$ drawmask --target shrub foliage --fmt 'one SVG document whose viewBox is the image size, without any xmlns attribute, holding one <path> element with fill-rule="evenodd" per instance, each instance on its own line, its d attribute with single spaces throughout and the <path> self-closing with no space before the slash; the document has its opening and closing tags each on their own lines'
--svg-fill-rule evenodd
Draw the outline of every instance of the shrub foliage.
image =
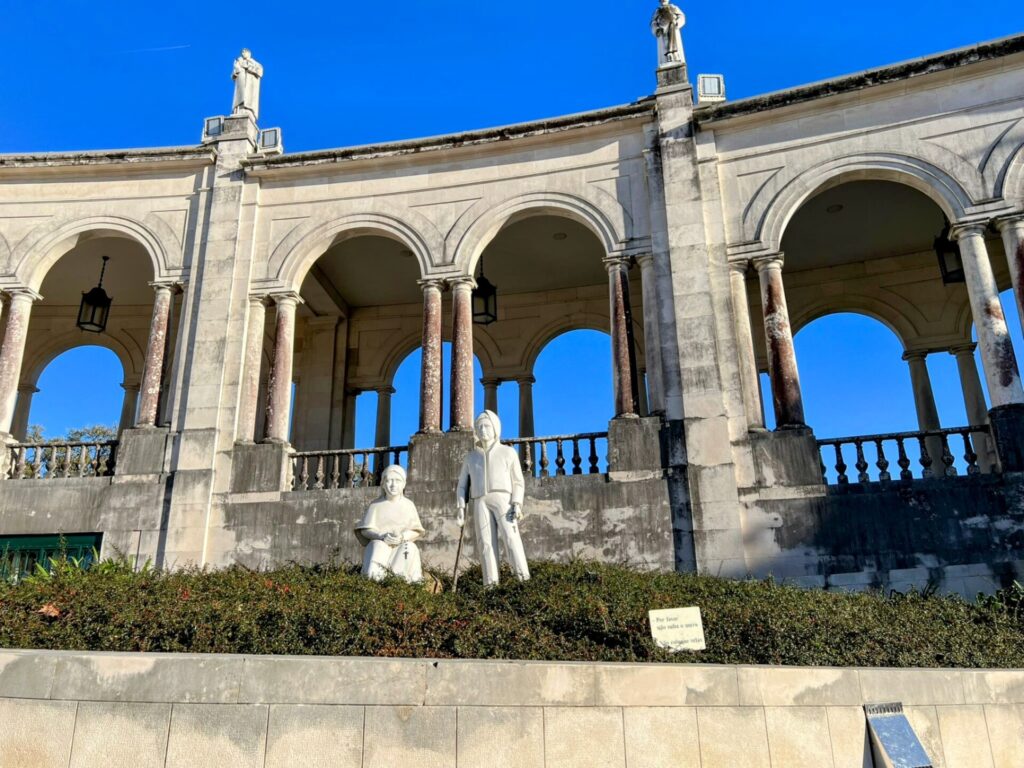
<svg viewBox="0 0 1024 768">
<path fill-rule="evenodd" d="M 856 666 L 1024 667 L 1024 625 L 1018 593 L 969 603 L 960 599 L 920 595 L 840 594 L 806 590 L 765 581 L 732 581 L 687 574 L 653 574 L 588 562 L 530 564 L 535 578 L 523 585 L 506 576 L 499 588 L 483 589 L 478 568 L 461 577 L 456 595 L 443 575 L 441 594 L 393 579 L 381 584 L 366 581 L 351 566 L 284 567 L 260 572 L 237 567 L 221 570 L 135 571 L 123 562 L 105 561 L 84 572 L 67 563 L 15 584 L 0 584 L 0 647 L 94 650 L 607 661 L 637 661 Z M 702 608 L 708 649 L 704 652 L 672 654 L 656 647 L 650 638 L 647 610 L 691 605 Z"/>
</svg>

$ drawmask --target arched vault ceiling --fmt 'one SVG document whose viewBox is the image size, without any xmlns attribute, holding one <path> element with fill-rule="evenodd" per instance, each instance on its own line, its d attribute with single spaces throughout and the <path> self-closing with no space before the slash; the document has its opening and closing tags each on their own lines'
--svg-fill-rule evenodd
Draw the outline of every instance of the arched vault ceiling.
<svg viewBox="0 0 1024 768">
<path fill-rule="evenodd" d="M 328 249 L 314 265 L 303 281 L 301 293 L 311 311 L 318 315 L 338 314 L 321 288 L 325 277 L 329 284 L 328 295 L 333 289 L 350 307 L 369 307 L 422 302 L 422 293 L 418 283 L 420 272 L 416 259 L 404 244 L 386 237 L 370 235 L 346 239 Z"/>
<path fill-rule="evenodd" d="M 153 278 L 151 262 L 141 245 L 127 238 L 83 236 L 75 247 L 58 260 L 45 276 L 40 288 L 44 306 L 78 306 L 84 293 L 97 285 L 104 254 L 110 257 L 104 277 L 103 287 L 113 300 L 115 309 L 119 306 L 151 305 L 153 301 L 153 290 L 148 284 Z"/>
</svg>

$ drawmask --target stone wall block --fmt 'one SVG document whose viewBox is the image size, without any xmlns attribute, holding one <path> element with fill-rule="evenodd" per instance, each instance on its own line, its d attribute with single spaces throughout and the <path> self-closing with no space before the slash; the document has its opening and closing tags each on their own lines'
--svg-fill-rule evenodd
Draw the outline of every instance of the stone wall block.
<svg viewBox="0 0 1024 768">
<path fill-rule="evenodd" d="M 322 657 L 291 657 L 283 658 L 250 656 L 245 658 L 237 696 L 238 702 L 251 703 L 385 705 L 422 705 L 425 693 L 425 669 L 430 662 L 398 659 L 357 659 Z M 382 679 L 388 681 L 386 685 L 379 684 Z"/>
<path fill-rule="evenodd" d="M 723 706 L 739 704 L 736 669 L 732 667 L 703 665 L 625 665 L 601 665 L 596 668 L 596 704 L 602 706 Z"/>
<path fill-rule="evenodd" d="M 757 707 L 717 707 L 697 710 L 697 714 L 702 768 L 771 768 L 764 709 Z"/>
<path fill-rule="evenodd" d="M 864 703 L 901 702 L 905 705 L 928 704 L 963 704 L 965 699 L 962 673 L 958 670 L 884 669 L 863 669 L 858 671 Z"/>
<path fill-rule="evenodd" d="M 238 705 L 174 704 L 167 744 L 166 768 L 196 768 L 210 766 L 231 766 L 235 768 L 263 768 L 264 764 L 268 714 L 268 706 Z"/>
<path fill-rule="evenodd" d="M 363 768 L 390 768 L 407 765 L 419 768 L 456 768 L 456 726 L 457 710 L 453 707 L 403 707 L 373 706 L 366 709 Z M 378 682 L 386 686 L 386 679 Z"/>
<path fill-rule="evenodd" d="M 269 443 L 247 444 L 235 443 L 231 471 L 231 492 L 236 493 L 279 491 L 291 490 L 287 487 L 291 468 L 291 454 L 289 446 L 283 443 Z"/>
<path fill-rule="evenodd" d="M 630 768 L 701 768 L 696 713 L 695 708 L 669 707 L 630 707 L 623 710 L 624 718 L 626 765 Z"/>
<path fill-rule="evenodd" d="M 623 711 L 617 707 L 573 708 L 552 707 L 544 709 L 546 768 L 626 768 L 623 720 Z"/>
<path fill-rule="evenodd" d="M 358 706 L 275 705 L 270 707 L 265 768 L 290 768 L 295 765 L 304 768 L 362 768 L 364 708 Z"/>
<path fill-rule="evenodd" d="M 984 710 L 988 736 L 995 768 L 1017 768 L 1021 762 L 1021 757 L 1024 753 L 1024 705 L 985 705 Z"/>
<path fill-rule="evenodd" d="M 0 699 L 0 768 L 63 768 L 67 766 L 71 752 L 77 706 L 76 702 L 56 702 L 10 699 Z"/>
<path fill-rule="evenodd" d="M 936 710 L 935 706 L 905 706 L 904 711 L 909 723 L 913 728 L 922 746 L 932 761 L 934 768 L 949 768 L 946 763 Z"/>
<path fill-rule="evenodd" d="M 440 660 L 426 665 L 426 697 L 419 699 L 429 705 L 519 706 L 531 704 L 579 706 L 592 705 L 595 701 L 595 689 L 594 668 L 587 665 L 578 666 L 561 663 L 484 661 L 465 661 L 451 662 Z"/>
<path fill-rule="evenodd" d="M 866 717 L 862 706 L 831 706 L 826 709 L 832 748 L 833 764 L 834 768 L 875 768 L 866 723 Z"/>
<path fill-rule="evenodd" d="M 745 706 L 861 705 L 862 701 L 859 679 L 855 670 L 833 668 L 788 667 L 740 667 L 737 671 L 739 690 L 739 704 Z"/>
<path fill-rule="evenodd" d="M 804 765 L 813 766 L 831 766 L 833 756 L 826 707 L 786 707 L 765 707 L 764 711 L 770 755 L 772 766 Z"/>
<path fill-rule="evenodd" d="M 944 755 L 948 768 L 994 768 L 984 708 L 980 705 L 965 705 L 963 706 L 939 706 L 935 708 Z"/>
<path fill-rule="evenodd" d="M 459 768 L 545 768 L 544 751 L 544 718 L 543 709 L 539 707 L 515 707 L 505 708 L 468 706 L 458 708 L 457 737 L 457 760 Z"/>
<path fill-rule="evenodd" d="M 1011 670 L 963 670 L 962 675 L 965 693 L 965 702 L 969 704 L 1024 704 L 1024 677 L 1019 671 Z"/>
<path fill-rule="evenodd" d="M 0 651 L 0 697 L 14 697 L 36 699 L 49 699 L 55 675 L 58 656 L 41 652 L 13 651 Z"/>
<path fill-rule="evenodd" d="M 128 703 L 80 702 L 76 719 L 70 768 L 164 768 L 171 706 L 165 703 Z"/>
</svg>

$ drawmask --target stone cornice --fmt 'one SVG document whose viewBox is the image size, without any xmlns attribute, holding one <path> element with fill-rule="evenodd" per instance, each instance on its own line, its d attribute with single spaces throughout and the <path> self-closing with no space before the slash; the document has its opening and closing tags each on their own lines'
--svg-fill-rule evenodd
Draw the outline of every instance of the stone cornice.
<svg viewBox="0 0 1024 768">
<path fill-rule="evenodd" d="M 119 170 L 126 168 L 150 171 L 157 169 L 197 168 L 213 164 L 216 158 L 215 151 L 209 147 L 176 147 L 67 152 L 11 154 L 0 154 L 0 176 L 11 174 L 30 174 L 80 172 L 85 168 L 109 168 Z"/>
</svg>

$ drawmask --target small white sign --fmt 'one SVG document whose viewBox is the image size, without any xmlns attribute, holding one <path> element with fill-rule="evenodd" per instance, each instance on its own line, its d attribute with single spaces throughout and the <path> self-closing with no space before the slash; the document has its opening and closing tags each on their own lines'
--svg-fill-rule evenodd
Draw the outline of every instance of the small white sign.
<svg viewBox="0 0 1024 768">
<path fill-rule="evenodd" d="M 701 615 L 699 607 L 653 610 L 649 611 L 649 618 L 653 640 L 659 646 L 674 652 L 704 650 L 706 646 Z"/>
</svg>

